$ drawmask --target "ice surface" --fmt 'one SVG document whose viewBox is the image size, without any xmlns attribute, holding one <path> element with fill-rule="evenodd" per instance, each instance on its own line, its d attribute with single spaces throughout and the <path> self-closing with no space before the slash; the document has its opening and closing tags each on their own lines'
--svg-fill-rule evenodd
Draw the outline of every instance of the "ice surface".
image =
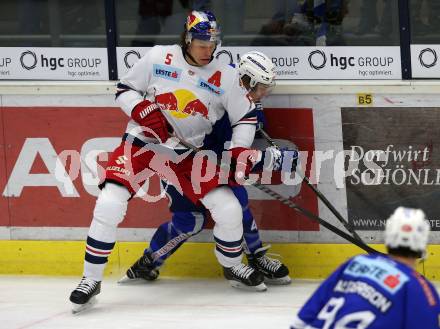
<svg viewBox="0 0 440 329">
<path fill-rule="evenodd" d="M 98 302 L 92 309 L 76 315 L 71 314 L 71 304 L 68 300 L 69 295 L 79 282 L 81 278 L 59 277 L 0 276 L 0 328 L 9 329 L 41 328 L 50 329 L 97 329 L 101 328 L 110 329 L 140 328 L 149 329 L 251 329 L 288 328 L 293 316 L 318 285 L 318 281 L 305 281 L 295 280 L 290 286 L 268 286 L 268 291 L 264 292 L 243 291 L 231 288 L 226 280 L 179 280 L 161 277 L 159 281 L 127 285 L 117 285 L 116 279 L 104 278 L 101 294 L 97 296 Z"/>
</svg>

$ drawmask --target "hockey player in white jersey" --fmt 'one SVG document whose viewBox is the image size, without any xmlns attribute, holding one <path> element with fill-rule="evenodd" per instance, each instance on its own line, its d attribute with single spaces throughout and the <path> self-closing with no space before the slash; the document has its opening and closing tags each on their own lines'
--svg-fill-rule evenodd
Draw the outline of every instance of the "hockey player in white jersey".
<svg viewBox="0 0 440 329">
<path fill-rule="evenodd" d="M 142 280 L 152 281 L 157 279 L 159 275 L 159 268 L 163 266 L 165 261 L 188 239 L 202 231 L 207 220 L 207 213 L 205 207 L 195 205 L 182 195 L 171 185 L 163 182 L 172 216 L 171 220 L 160 225 L 153 235 L 148 248 L 144 250 L 143 255 L 127 270 L 126 275 L 118 283 L 141 281 Z M 239 185 L 231 187 L 235 195 L 242 205 L 243 211 L 244 246 L 249 265 L 264 275 L 266 284 L 283 285 L 290 283 L 289 270 L 283 263 L 266 255 L 269 246 L 263 247 L 258 228 L 249 206 L 248 193 L 244 186 Z M 261 99 L 268 95 L 275 84 L 275 74 L 274 66 L 269 57 L 259 51 L 251 51 L 242 55 L 238 67 L 241 81 L 254 101 L 257 109 L 258 128 L 264 128 L 265 121 Z M 230 140 L 232 131 L 227 114 L 216 122 L 211 133 L 205 137 L 203 148 L 211 150 L 218 154 L 222 154 L 224 144 Z M 265 155 L 269 152 L 276 152 L 280 155 L 271 157 L 280 159 L 279 165 L 269 167 L 275 170 L 281 170 L 282 161 L 287 153 L 295 153 L 296 149 L 268 147 L 264 150 Z M 235 284 L 235 280 L 231 280 L 231 284 Z M 252 168 L 257 171 L 261 168 Z M 296 160 L 293 165 L 296 166 Z"/>
<path fill-rule="evenodd" d="M 265 290 L 263 274 L 242 263 L 242 210 L 239 202 L 229 187 L 221 184 L 219 174 L 206 181 L 200 179 L 194 189 L 191 172 L 194 156 L 174 157 L 181 148 L 184 156 L 188 154 L 178 140 L 198 147 L 202 146 L 205 135 L 211 132 L 213 124 L 227 112 L 233 131 L 229 151 L 232 161 L 232 171 L 228 180 L 235 182 L 247 174 L 261 155 L 260 151 L 248 150 L 253 141 L 257 122 L 255 105 L 239 82 L 239 75 L 235 69 L 213 60 L 213 54 L 220 40 L 220 32 L 214 15 L 210 12 L 193 12 L 188 16 L 181 45 L 154 47 L 136 63 L 118 85 L 116 101 L 131 118 L 121 144 L 113 153 L 106 167 L 106 179 L 96 203 L 87 241 L 83 277 L 77 288 L 69 295 L 75 311 L 84 309 L 100 291 L 104 268 L 115 244 L 117 226 L 124 218 L 129 201 L 147 178 L 156 173 L 176 186 L 194 203 L 200 203 L 209 210 L 215 223 L 213 231 L 216 243 L 215 253 L 219 262 L 224 267 L 225 276 L 244 286 L 257 290 Z M 180 139 L 170 138 L 171 133 Z M 171 157 L 164 149 L 171 150 Z"/>
</svg>

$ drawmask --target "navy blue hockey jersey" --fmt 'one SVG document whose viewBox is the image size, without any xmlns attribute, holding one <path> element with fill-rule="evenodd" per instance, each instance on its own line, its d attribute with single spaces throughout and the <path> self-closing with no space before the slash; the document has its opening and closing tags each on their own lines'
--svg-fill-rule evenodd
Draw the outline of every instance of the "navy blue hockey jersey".
<svg viewBox="0 0 440 329">
<path fill-rule="evenodd" d="M 360 255 L 351 259 L 340 267 L 326 280 L 320 286 L 299 312 L 290 329 L 301 329 L 305 328 L 346 329 L 350 328 L 363 329 L 429 329 L 440 328 L 439 323 L 440 312 L 439 297 L 437 291 L 429 281 L 413 269 L 386 256 L 380 255 Z"/>
</svg>

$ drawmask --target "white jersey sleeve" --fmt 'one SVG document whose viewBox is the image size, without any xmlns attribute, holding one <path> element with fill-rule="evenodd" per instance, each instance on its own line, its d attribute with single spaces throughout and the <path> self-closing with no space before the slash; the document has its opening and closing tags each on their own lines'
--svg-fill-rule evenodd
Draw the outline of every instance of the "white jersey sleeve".
<svg viewBox="0 0 440 329">
<path fill-rule="evenodd" d="M 250 148 L 254 140 L 255 135 L 256 127 L 255 125 L 245 124 L 239 124 L 232 128 L 232 131 L 231 144 L 230 148 L 239 147 Z"/>
<path fill-rule="evenodd" d="M 249 95 L 247 91 L 241 83 L 239 77 L 238 72 L 234 70 L 236 74 L 234 74 L 231 82 L 222 98 L 222 103 L 228 113 L 229 118 L 232 126 L 233 127 L 239 124 L 256 124 L 257 122 L 256 114 L 255 109 L 255 105 L 253 101 Z"/>
<path fill-rule="evenodd" d="M 236 147 L 242 147 L 249 148 L 253 142 L 255 134 L 257 121 L 256 108 L 254 103 L 246 90 L 242 85 L 239 78 L 238 71 L 234 76 L 231 84 L 223 98 L 223 106 L 225 107 L 229 117 L 232 128 L 231 148 Z"/>
<path fill-rule="evenodd" d="M 117 103 L 128 116 L 131 116 L 131 112 L 136 105 L 142 101 L 150 83 L 151 75 L 151 58 L 153 58 L 155 51 L 156 53 L 158 48 L 154 47 L 149 51 L 137 62 L 134 65 L 121 79 L 117 86 L 116 101 Z"/>
</svg>

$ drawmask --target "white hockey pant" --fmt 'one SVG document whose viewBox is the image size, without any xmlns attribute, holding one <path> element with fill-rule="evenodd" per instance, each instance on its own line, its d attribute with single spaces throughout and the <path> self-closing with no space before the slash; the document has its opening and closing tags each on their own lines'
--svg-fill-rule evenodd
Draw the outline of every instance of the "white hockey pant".
<svg viewBox="0 0 440 329">
<path fill-rule="evenodd" d="M 220 264 L 225 267 L 232 267 L 241 263 L 242 257 L 242 240 L 243 236 L 242 211 L 242 207 L 232 191 L 229 187 L 223 186 L 210 191 L 201 201 L 210 212 L 215 224 L 213 232 L 216 244 L 215 253 Z"/>
<path fill-rule="evenodd" d="M 101 281 L 107 260 L 113 249 L 116 239 L 117 226 L 122 222 L 126 214 L 128 202 L 131 195 L 127 188 L 113 183 L 108 182 L 101 191 L 97 200 L 94 211 L 93 218 L 88 234 L 84 267 L 84 276 L 85 276 L 97 281 Z"/>
</svg>

